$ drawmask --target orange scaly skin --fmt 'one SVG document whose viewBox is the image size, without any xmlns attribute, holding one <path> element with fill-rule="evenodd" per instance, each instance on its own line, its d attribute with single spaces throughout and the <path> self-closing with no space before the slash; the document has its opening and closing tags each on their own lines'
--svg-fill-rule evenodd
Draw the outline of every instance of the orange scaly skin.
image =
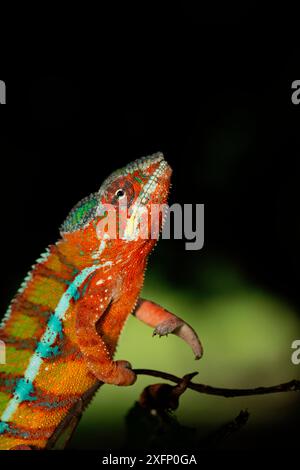
<svg viewBox="0 0 300 470">
<path fill-rule="evenodd" d="M 14 299 L 0 329 L 0 339 L 5 342 L 7 354 L 6 364 L 0 366 L 0 449 L 46 448 L 59 436 L 59 430 L 68 425 L 71 412 L 91 390 L 95 391 L 101 382 L 118 385 L 131 385 L 137 379 L 128 362 L 113 359 L 120 333 L 129 314 L 133 313 L 140 319 L 154 328 L 159 335 L 175 333 L 191 345 L 196 357 L 201 357 L 202 350 L 197 336 L 193 329 L 175 316 L 153 303 L 139 299 L 139 294 L 142 287 L 147 258 L 156 243 L 156 239 L 141 239 L 138 230 L 130 239 L 99 237 L 98 224 L 103 218 L 103 208 L 106 203 L 116 207 L 124 196 L 127 200 L 129 218 L 137 207 L 146 207 L 151 214 L 150 204 L 167 202 L 171 170 L 161 154 L 155 154 L 149 157 L 141 159 L 114 173 L 104 182 L 99 191 L 75 206 L 61 229 L 62 238 L 54 245 L 50 245 L 47 252 L 37 263 Z M 132 219 L 127 228 L 132 233 Z M 163 222 L 160 215 L 158 230 Z"/>
</svg>

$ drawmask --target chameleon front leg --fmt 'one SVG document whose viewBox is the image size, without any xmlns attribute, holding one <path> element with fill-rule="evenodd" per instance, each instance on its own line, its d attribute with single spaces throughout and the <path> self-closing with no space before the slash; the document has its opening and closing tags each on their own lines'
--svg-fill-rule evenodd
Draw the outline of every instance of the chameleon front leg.
<svg viewBox="0 0 300 470">
<path fill-rule="evenodd" d="M 183 339 L 186 343 L 190 345 L 195 355 L 195 359 L 199 359 L 203 354 L 203 348 L 197 334 L 192 327 L 183 320 L 160 306 L 154 302 L 143 299 L 140 298 L 132 314 L 149 326 L 155 328 L 153 334 L 154 335 L 164 336 L 170 333 L 174 334 Z"/>
<path fill-rule="evenodd" d="M 136 375 L 132 370 L 129 362 L 123 360 L 113 361 L 110 350 L 105 341 L 99 332 L 99 328 L 97 328 L 97 324 L 102 317 L 106 317 L 108 313 L 111 316 L 111 311 L 114 307 L 114 301 L 107 301 L 106 305 L 92 304 L 90 301 L 82 300 L 77 303 L 75 308 L 76 322 L 76 329 L 77 341 L 86 363 L 89 369 L 98 380 L 108 384 L 121 385 L 130 385 L 134 383 L 136 379 Z"/>
</svg>

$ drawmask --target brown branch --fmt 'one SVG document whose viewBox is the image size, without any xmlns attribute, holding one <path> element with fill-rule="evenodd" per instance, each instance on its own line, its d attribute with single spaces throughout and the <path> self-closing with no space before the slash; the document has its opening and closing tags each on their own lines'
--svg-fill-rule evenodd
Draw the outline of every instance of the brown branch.
<svg viewBox="0 0 300 470">
<path fill-rule="evenodd" d="M 249 417 L 249 412 L 246 410 L 241 410 L 239 414 L 235 419 L 230 422 L 225 424 L 215 431 L 209 435 L 201 439 L 199 444 L 200 448 L 209 449 L 214 448 L 223 442 L 224 440 L 229 438 L 234 433 L 238 432 L 243 427 L 247 424 Z"/>
<path fill-rule="evenodd" d="M 211 395 L 220 396 L 228 398 L 242 396 L 260 395 L 274 393 L 294 391 L 300 391 L 300 380 L 295 379 L 288 382 L 268 387 L 261 387 L 246 389 L 232 389 L 217 387 L 213 387 L 208 385 L 196 383 L 190 381 L 187 385 L 187 387 L 200 393 Z M 134 369 L 134 372 L 138 375 L 145 375 L 157 377 L 168 380 L 177 384 L 182 382 L 182 378 L 176 376 L 165 372 L 148 369 Z"/>
</svg>

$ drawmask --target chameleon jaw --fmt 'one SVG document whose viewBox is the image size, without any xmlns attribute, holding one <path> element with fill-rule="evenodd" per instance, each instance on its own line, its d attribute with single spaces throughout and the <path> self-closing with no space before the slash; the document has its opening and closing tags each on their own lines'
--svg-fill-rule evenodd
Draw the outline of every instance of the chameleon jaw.
<svg viewBox="0 0 300 470">
<path fill-rule="evenodd" d="M 171 172 L 171 168 L 165 160 L 162 153 L 158 153 L 144 159 L 146 160 L 141 159 L 135 162 L 133 168 L 143 169 L 144 167 L 154 163 L 159 163 L 157 168 L 149 178 L 134 204 L 131 210 L 131 215 L 127 222 L 122 238 L 125 240 L 136 240 L 139 236 L 139 226 L 143 219 L 143 217 L 147 212 L 147 205 L 159 185 L 161 180 L 167 172 Z M 146 218 L 147 222 L 148 218 Z"/>
</svg>

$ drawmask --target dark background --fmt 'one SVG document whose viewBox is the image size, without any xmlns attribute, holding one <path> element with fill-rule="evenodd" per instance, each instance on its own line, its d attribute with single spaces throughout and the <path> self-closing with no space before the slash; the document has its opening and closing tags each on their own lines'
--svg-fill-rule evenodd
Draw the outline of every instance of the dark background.
<svg viewBox="0 0 300 470">
<path fill-rule="evenodd" d="M 84 30 L 71 22 L 64 41 L 54 47 L 54 32 L 45 46 L 36 47 L 36 58 L 32 65 L 24 58 L 24 66 L 19 62 L 2 69 L 0 78 L 7 84 L 7 105 L 0 108 L 2 257 L 1 308 L 3 312 L 29 267 L 47 245 L 57 239 L 59 226 L 73 205 L 81 198 L 98 189 L 104 179 L 110 172 L 134 159 L 161 150 L 174 170 L 171 202 L 205 203 L 205 248 L 201 256 L 201 265 L 229 257 L 253 283 L 281 298 L 300 312 L 299 287 L 299 247 L 300 231 L 298 211 L 300 107 L 291 103 L 291 83 L 298 77 L 292 69 L 297 56 L 293 40 L 289 41 L 280 23 L 266 22 L 266 15 L 260 9 L 210 5 L 198 10 L 182 6 L 169 11 L 134 11 L 135 15 L 99 16 L 98 26 L 84 23 Z M 211 288 L 204 275 L 199 288 L 199 257 L 185 250 L 183 241 L 162 242 L 155 264 L 174 289 L 178 285 L 193 289 L 201 295 L 208 294 Z"/>
</svg>

